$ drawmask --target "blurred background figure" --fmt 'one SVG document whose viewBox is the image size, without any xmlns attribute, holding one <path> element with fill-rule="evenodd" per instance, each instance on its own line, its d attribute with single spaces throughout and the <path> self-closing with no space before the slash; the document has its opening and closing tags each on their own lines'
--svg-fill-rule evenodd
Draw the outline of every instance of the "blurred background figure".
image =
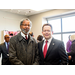
<svg viewBox="0 0 75 75">
<path fill-rule="evenodd" d="M 0 57 L 2 53 L 2 63 L 1 61 L 2 65 L 10 65 L 9 56 L 9 42 L 10 38 L 9 35 L 5 35 L 4 37 L 5 41 L 4 43 L 0 44 Z"/>
<path fill-rule="evenodd" d="M 71 47 L 72 43 L 71 39 L 71 35 L 69 35 L 68 39 L 69 39 L 67 43 L 66 44 L 66 50 L 67 52 L 71 52 Z M 68 59 L 68 64 L 71 65 L 72 65 L 72 59 L 70 59 L 69 61 Z M 71 58 L 71 56 L 68 57 Z"/>
<path fill-rule="evenodd" d="M 70 38 L 71 35 L 69 35 L 68 39 L 69 37 L 69 39 L 66 45 L 66 50 L 67 52 L 71 52 L 71 48 L 72 42 Z"/>
<path fill-rule="evenodd" d="M 38 35 L 37 40 L 37 42 L 39 42 L 43 40 L 43 36 L 42 35 Z"/>
<path fill-rule="evenodd" d="M 29 34 L 33 37 L 34 37 L 33 32 L 29 32 Z"/>
<path fill-rule="evenodd" d="M 69 60 L 72 60 L 72 64 L 75 65 L 75 35 L 71 35 L 71 39 L 72 43 L 71 48 L 71 52 L 67 53 L 68 55 Z"/>
</svg>

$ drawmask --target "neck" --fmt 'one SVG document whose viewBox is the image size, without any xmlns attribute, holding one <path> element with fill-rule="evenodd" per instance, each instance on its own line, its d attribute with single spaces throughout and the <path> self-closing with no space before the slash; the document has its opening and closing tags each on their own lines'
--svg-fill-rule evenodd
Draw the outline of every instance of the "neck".
<svg viewBox="0 0 75 75">
<path fill-rule="evenodd" d="M 53 37 L 49 37 L 51 38 L 46 38 L 46 42 L 47 41 Z"/>
<path fill-rule="evenodd" d="M 7 43 L 9 43 L 8 41 Z"/>
<path fill-rule="evenodd" d="M 25 35 L 27 35 L 27 33 L 21 32 Z"/>
<path fill-rule="evenodd" d="M 45 40 L 48 41 L 48 39 Z"/>
</svg>

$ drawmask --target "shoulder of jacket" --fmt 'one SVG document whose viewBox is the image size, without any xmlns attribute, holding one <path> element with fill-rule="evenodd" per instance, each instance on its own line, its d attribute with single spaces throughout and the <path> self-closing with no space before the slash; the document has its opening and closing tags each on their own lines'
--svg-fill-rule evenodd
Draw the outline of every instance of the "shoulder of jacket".
<svg viewBox="0 0 75 75">
<path fill-rule="evenodd" d="M 0 45 L 4 45 L 5 42 L 1 43 Z"/>
<path fill-rule="evenodd" d="M 36 39 L 34 37 L 30 36 L 30 39 L 35 42 L 36 42 Z"/>
<path fill-rule="evenodd" d="M 63 41 L 56 39 L 52 39 L 57 43 L 63 43 Z"/>
<path fill-rule="evenodd" d="M 10 38 L 10 42 L 16 42 L 18 39 L 18 35 L 16 35 Z"/>
</svg>

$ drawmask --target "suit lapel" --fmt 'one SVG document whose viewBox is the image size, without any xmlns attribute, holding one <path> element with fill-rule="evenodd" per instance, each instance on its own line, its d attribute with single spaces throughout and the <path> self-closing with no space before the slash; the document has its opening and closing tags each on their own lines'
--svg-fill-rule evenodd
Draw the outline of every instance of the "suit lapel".
<svg viewBox="0 0 75 75">
<path fill-rule="evenodd" d="M 51 53 L 52 49 L 54 46 L 55 45 L 54 38 L 52 38 L 52 40 L 48 48 L 47 52 L 46 57 Z"/>
<path fill-rule="evenodd" d="M 44 40 L 40 43 L 40 50 L 41 56 L 44 60 L 43 52 L 42 49 Z"/>
<path fill-rule="evenodd" d="M 7 51 L 7 49 L 5 43 L 3 45 L 3 49 L 6 53 Z"/>
</svg>

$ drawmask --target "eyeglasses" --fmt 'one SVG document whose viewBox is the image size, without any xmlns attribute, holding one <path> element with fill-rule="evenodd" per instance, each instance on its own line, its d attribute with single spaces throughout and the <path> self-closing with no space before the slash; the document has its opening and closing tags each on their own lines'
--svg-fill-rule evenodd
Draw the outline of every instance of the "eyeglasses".
<svg viewBox="0 0 75 75">
<path fill-rule="evenodd" d="M 51 30 L 43 30 L 43 32 L 51 32 Z"/>
<path fill-rule="evenodd" d="M 11 37 L 7 37 L 5 38 L 9 38 Z"/>
<path fill-rule="evenodd" d="M 30 25 L 23 24 L 21 25 L 30 27 Z"/>
</svg>

